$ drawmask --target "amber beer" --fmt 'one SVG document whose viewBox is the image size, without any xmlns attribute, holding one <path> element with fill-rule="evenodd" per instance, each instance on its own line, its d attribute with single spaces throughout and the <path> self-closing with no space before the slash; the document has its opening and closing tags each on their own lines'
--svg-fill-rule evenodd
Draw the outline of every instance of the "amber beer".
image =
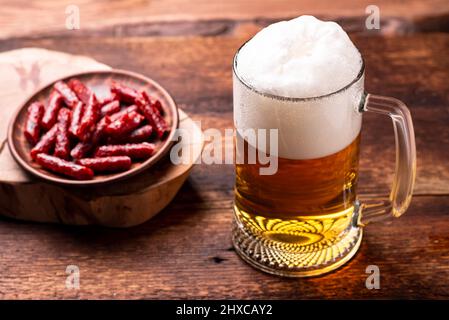
<svg viewBox="0 0 449 320">
<path fill-rule="evenodd" d="M 240 211 L 248 213 L 252 224 L 257 226 L 256 217 L 261 217 L 267 221 L 279 218 L 281 223 L 296 218 L 305 219 L 310 216 L 319 216 L 340 214 L 352 209 L 355 200 L 358 172 L 359 136 L 347 146 L 338 152 L 321 158 L 301 160 L 294 159 L 278 158 L 278 171 L 272 175 L 261 175 L 260 168 L 267 165 L 257 162 L 253 164 L 244 163 L 236 165 L 236 173 L 235 202 Z M 285 240 L 292 230 L 283 229 L 279 232 L 281 238 Z M 252 147 L 244 140 L 244 152 L 257 152 L 257 150 L 251 151 Z M 293 236 L 289 242 L 298 243 L 297 237 Z M 238 141 L 243 139 L 237 135 Z M 270 237 L 276 237 L 273 233 Z"/>
<path fill-rule="evenodd" d="M 257 162 L 253 164 L 246 163 L 236 164 L 235 209 L 236 221 L 245 232 L 254 236 L 254 241 L 261 241 L 268 247 L 277 248 L 278 259 L 283 260 L 282 264 L 296 265 L 297 250 L 305 261 L 299 265 L 311 263 L 325 264 L 334 258 L 333 253 L 347 250 L 351 243 L 343 241 L 351 232 L 351 225 L 356 222 L 353 218 L 357 184 L 360 134 L 347 147 L 331 155 L 314 159 L 296 159 L 278 158 L 278 169 L 274 175 L 260 175 L 260 168 L 267 165 Z M 243 160 L 248 158 L 246 153 L 257 152 L 237 133 L 236 140 L 243 140 Z"/>
</svg>

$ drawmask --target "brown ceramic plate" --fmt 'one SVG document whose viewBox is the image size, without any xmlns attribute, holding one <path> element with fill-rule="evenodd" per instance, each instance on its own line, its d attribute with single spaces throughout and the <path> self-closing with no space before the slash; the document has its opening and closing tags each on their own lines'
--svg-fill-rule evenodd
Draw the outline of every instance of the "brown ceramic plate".
<svg viewBox="0 0 449 320">
<path fill-rule="evenodd" d="M 52 173 L 42 168 L 36 163 L 32 161 L 30 154 L 31 146 L 26 139 L 23 132 L 27 115 L 27 108 L 33 102 L 40 101 L 47 105 L 48 98 L 53 86 L 56 81 L 39 90 L 34 94 L 20 107 L 10 123 L 8 133 L 8 144 L 12 154 L 16 161 L 27 171 L 34 175 L 46 180 L 62 184 L 83 186 L 104 184 L 128 178 L 152 166 L 166 154 L 170 149 L 175 131 L 178 127 L 179 122 L 178 117 L 178 110 L 175 102 L 166 90 L 153 80 L 142 75 L 132 72 L 120 70 L 108 70 L 104 71 L 88 72 L 73 75 L 58 80 L 67 81 L 72 78 L 76 78 L 80 80 L 94 91 L 97 97 L 101 98 L 107 96 L 109 92 L 109 85 L 111 80 L 119 82 L 138 90 L 143 89 L 147 91 L 151 97 L 159 99 L 164 110 L 164 117 L 171 129 L 169 135 L 162 141 L 158 139 L 154 142 L 156 147 L 154 155 L 145 161 L 139 162 L 135 162 L 130 170 L 124 172 L 107 174 L 96 174 L 93 180 L 75 180 Z"/>
</svg>

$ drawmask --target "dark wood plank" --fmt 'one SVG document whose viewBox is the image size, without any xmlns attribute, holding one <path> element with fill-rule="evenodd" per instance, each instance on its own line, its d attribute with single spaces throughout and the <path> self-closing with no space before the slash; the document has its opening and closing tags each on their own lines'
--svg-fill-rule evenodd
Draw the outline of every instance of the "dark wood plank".
<svg viewBox="0 0 449 320">
<path fill-rule="evenodd" d="M 0 42 L 0 51 L 26 46 L 38 46 L 56 50 L 62 48 L 70 53 L 87 55 L 114 67 L 137 71 L 156 79 L 171 92 L 181 107 L 197 120 L 201 120 L 203 129 L 210 128 L 232 128 L 232 98 L 231 65 L 233 54 L 249 35 L 242 37 L 198 37 L 148 38 L 144 37 L 114 38 L 98 38 L 70 39 L 52 38 L 40 40 L 12 40 Z M 441 147 L 449 142 L 449 131 L 447 127 L 449 120 L 449 81 L 449 61 L 446 54 L 449 48 L 449 36 L 445 34 L 431 34 L 399 37 L 368 37 L 354 36 L 353 39 L 364 55 L 366 62 L 366 88 L 368 92 L 396 97 L 407 103 L 413 114 L 416 133 L 418 156 L 418 170 L 415 194 L 449 194 L 449 168 L 446 162 L 449 157 L 449 149 Z M 366 114 L 362 138 L 361 177 L 360 187 L 363 191 L 373 193 L 386 192 L 393 172 L 394 161 L 393 132 L 389 120 Z M 232 176 L 224 177 L 219 170 L 213 171 L 206 169 L 205 178 L 211 180 L 210 187 L 225 179 L 227 188 L 232 188 Z"/>
<path fill-rule="evenodd" d="M 119 35 L 128 34 L 144 34 L 149 35 L 166 34 L 214 34 L 231 32 L 242 23 L 258 21 L 262 24 L 269 22 L 295 17 L 304 14 L 312 14 L 326 19 L 337 20 L 352 29 L 365 32 L 366 7 L 374 3 L 369 0 L 316 1 L 312 0 L 293 1 L 287 0 L 267 0 L 262 3 L 256 0 L 240 0 L 220 1 L 198 0 L 193 3 L 187 0 L 142 1 L 132 0 L 111 1 L 105 0 L 73 0 L 69 1 L 35 0 L 4 0 L 0 14 L 0 39 L 16 37 L 38 37 L 44 35 L 55 35 L 74 36 L 98 33 L 99 34 L 111 33 Z M 449 4 L 444 0 L 421 1 L 417 0 L 399 1 L 379 0 L 375 3 L 379 8 L 381 13 L 382 33 L 398 33 L 435 30 L 448 30 Z M 65 12 L 68 5 L 77 5 L 80 11 L 80 30 L 75 32 L 67 31 L 65 24 L 67 16 Z"/>
<path fill-rule="evenodd" d="M 58 226 L 19 223 L 2 220 L 0 227 L 2 246 L 0 257 L 0 298 L 129 298 L 133 299 L 148 298 L 156 299 L 171 298 L 303 299 L 310 298 L 447 298 L 449 294 L 449 256 L 447 249 L 449 242 L 449 217 L 447 213 L 449 197 L 419 197 L 415 199 L 408 213 L 403 217 L 390 223 L 367 226 L 363 244 L 355 258 L 338 271 L 322 277 L 307 279 L 283 279 L 256 271 L 238 258 L 232 249 L 230 240 L 231 200 L 213 191 L 198 191 L 198 182 L 194 176 L 170 206 L 153 220 L 141 226 L 126 230 L 87 228 L 78 229 Z M 365 272 L 368 265 L 379 265 L 381 276 L 381 290 L 369 290 L 364 286 L 367 276 Z M 80 267 L 80 290 L 65 289 L 65 269 L 70 263 Z"/>
</svg>

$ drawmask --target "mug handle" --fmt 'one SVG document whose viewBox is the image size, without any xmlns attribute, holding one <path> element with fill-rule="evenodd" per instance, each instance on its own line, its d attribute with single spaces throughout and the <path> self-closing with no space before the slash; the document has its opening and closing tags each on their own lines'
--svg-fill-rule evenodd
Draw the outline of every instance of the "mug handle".
<svg viewBox="0 0 449 320">
<path fill-rule="evenodd" d="M 382 220 L 389 217 L 400 217 L 407 209 L 411 201 L 416 173 L 416 151 L 414 131 L 410 112 L 406 105 L 398 99 L 376 95 L 366 94 L 364 100 L 361 104 L 361 112 L 372 112 L 377 114 L 388 115 L 392 120 L 395 134 L 396 158 L 395 172 L 390 194 L 388 198 L 368 199 L 359 203 L 361 214 L 359 218 L 359 223 L 362 227 L 371 222 Z"/>
</svg>

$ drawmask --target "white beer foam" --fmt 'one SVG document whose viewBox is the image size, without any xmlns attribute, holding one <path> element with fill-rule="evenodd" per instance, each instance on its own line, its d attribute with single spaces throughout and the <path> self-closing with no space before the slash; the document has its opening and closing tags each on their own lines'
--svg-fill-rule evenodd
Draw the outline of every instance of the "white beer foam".
<svg viewBox="0 0 449 320">
<path fill-rule="evenodd" d="M 362 65 L 361 55 L 342 28 L 333 22 L 324 22 L 310 16 L 303 16 L 292 20 L 274 24 L 262 30 L 240 50 L 237 60 L 237 73 L 244 81 L 258 91 L 286 97 L 305 98 L 320 96 L 332 93 L 348 85 L 357 77 Z M 279 139 L 278 153 L 280 157 L 291 159 L 313 159 L 333 154 L 345 148 L 356 138 L 360 131 L 362 118 L 357 110 L 363 91 L 363 77 L 351 87 L 323 98 L 294 101 L 274 98 L 257 93 L 243 85 L 234 74 L 234 121 L 237 129 L 278 129 Z"/>
<path fill-rule="evenodd" d="M 337 23 L 321 21 L 311 16 L 302 16 L 295 19 L 272 24 L 258 33 L 240 50 L 238 61 L 238 73 L 245 81 L 261 91 L 286 97 L 312 97 L 324 95 L 338 90 L 350 83 L 357 75 L 360 70 L 361 63 L 361 55 L 346 33 Z"/>
</svg>

